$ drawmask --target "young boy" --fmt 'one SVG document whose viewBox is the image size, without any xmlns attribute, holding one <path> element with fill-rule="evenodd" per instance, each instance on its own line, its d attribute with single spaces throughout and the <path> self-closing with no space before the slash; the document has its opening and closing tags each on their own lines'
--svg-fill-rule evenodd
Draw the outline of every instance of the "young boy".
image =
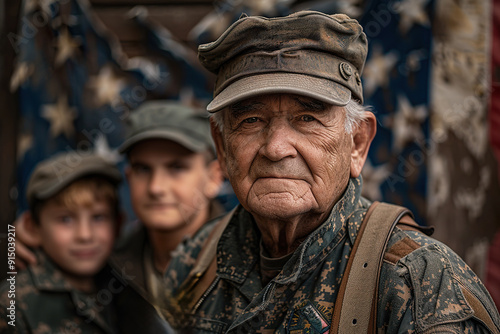
<svg viewBox="0 0 500 334">
<path fill-rule="evenodd" d="M 113 165 L 95 154 L 70 152 L 56 155 L 38 164 L 30 177 L 27 189 L 27 194 L 30 210 L 25 219 L 26 230 L 40 247 L 35 252 L 37 263 L 9 279 L 0 286 L 0 333 L 56 333 L 75 332 L 116 333 L 114 317 L 109 298 L 102 293 L 109 285 L 109 277 L 103 269 L 112 250 L 120 219 L 116 185 L 121 179 L 120 171 Z"/>
</svg>

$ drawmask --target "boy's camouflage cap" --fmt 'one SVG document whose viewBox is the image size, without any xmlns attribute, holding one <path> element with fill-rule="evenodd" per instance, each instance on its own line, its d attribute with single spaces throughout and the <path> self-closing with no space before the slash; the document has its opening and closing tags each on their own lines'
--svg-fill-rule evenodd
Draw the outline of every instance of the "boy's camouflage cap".
<svg viewBox="0 0 500 334">
<path fill-rule="evenodd" d="M 186 106 L 174 101 L 162 100 L 146 101 L 140 107 L 133 111 L 127 121 L 127 134 L 125 140 L 118 150 L 122 153 L 127 151 L 135 144 L 144 140 L 157 138 L 170 140 L 180 144 L 185 147 L 194 152 L 201 152 L 210 149 L 214 152 L 214 145 L 211 137 L 210 130 L 208 113 L 202 109 L 198 109 Z"/>
<path fill-rule="evenodd" d="M 198 49 L 198 57 L 203 66 L 217 75 L 213 100 L 207 107 L 208 111 L 215 112 L 233 103 L 252 96 L 273 93 L 290 93 L 308 96 L 331 104 L 345 106 L 352 97 L 363 102 L 361 79 L 360 78 L 367 55 L 367 38 L 358 22 L 342 14 L 329 15 L 313 11 L 301 11 L 285 17 L 267 18 L 257 16 L 241 18 L 233 24 L 214 42 L 200 45 Z"/>
<path fill-rule="evenodd" d="M 105 177 L 114 183 L 119 183 L 122 178 L 120 171 L 114 164 L 106 160 L 102 157 L 93 153 L 81 153 L 74 151 L 57 154 L 37 164 L 30 177 L 26 192 L 28 203 L 32 205 L 35 199 L 43 200 L 52 197 L 71 183 L 83 177 L 93 175 L 97 175 Z"/>
</svg>

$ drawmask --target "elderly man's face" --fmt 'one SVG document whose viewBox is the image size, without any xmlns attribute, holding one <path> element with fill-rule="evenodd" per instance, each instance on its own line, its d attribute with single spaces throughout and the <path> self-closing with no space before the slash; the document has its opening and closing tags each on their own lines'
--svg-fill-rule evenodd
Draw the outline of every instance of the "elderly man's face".
<svg viewBox="0 0 500 334">
<path fill-rule="evenodd" d="M 342 194 L 349 180 L 353 140 L 351 135 L 345 132 L 345 111 L 343 107 L 330 106 L 311 98 L 290 94 L 265 95 L 245 100 L 224 109 L 224 127 L 222 134 L 214 128 L 213 133 L 222 167 L 225 171 L 241 204 L 252 214 L 268 218 L 285 219 L 308 213 L 322 214 L 330 211 L 334 204 Z"/>
</svg>

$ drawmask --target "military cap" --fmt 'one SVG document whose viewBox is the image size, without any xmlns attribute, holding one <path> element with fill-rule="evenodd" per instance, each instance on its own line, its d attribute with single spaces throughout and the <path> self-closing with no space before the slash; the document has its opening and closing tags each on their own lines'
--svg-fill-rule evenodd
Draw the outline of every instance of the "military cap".
<svg viewBox="0 0 500 334">
<path fill-rule="evenodd" d="M 27 187 L 26 194 L 29 204 L 32 205 L 35 199 L 42 200 L 48 199 L 76 180 L 86 176 L 97 175 L 108 178 L 111 182 L 116 184 L 120 182 L 122 178 L 120 171 L 115 165 L 103 157 L 91 152 L 86 152 L 70 151 L 57 154 L 37 164 L 30 177 Z"/>
<path fill-rule="evenodd" d="M 135 144 L 141 141 L 149 139 L 166 139 L 178 143 L 194 152 L 201 152 L 210 149 L 214 152 L 214 145 L 210 134 L 209 117 L 208 113 L 204 110 L 190 107 L 183 105 L 178 102 L 165 100 L 154 100 L 145 102 L 135 110 L 131 112 L 130 116 L 127 121 L 127 130 L 126 139 L 119 148 L 120 153 L 127 152 Z"/>
<path fill-rule="evenodd" d="M 331 104 L 343 106 L 352 98 L 363 102 L 361 79 L 360 78 L 367 55 L 367 39 L 359 23 L 343 14 L 328 15 L 313 11 L 301 11 L 285 17 L 269 18 L 256 16 L 242 17 L 228 28 L 216 41 L 198 46 L 198 57 L 203 66 L 217 75 L 213 100 L 207 107 L 208 111 L 215 112 L 231 104 L 252 96 L 271 93 L 290 93 L 308 96 Z"/>
</svg>

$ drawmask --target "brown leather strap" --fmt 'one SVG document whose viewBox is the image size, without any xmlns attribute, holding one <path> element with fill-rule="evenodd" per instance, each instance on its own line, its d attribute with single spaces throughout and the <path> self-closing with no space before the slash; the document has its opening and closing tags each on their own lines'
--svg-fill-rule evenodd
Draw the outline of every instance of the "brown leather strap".
<svg viewBox="0 0 500 334">
<path fill-rule="evenodd" d="M 332 321 L 330 328 L 330 334 L 337 334 L 340 321 L 341 307 L 343 300 L 345 296 L 345 292 L 347 284 L 347 279 L 345 279 L 349 274 L 352 264 L 354 258 L 353 254 L 356 252 L 359 245 L 360 236 L 363 232 L 366 225 L 365 222 L 368 221 L 373 211 L 380 202 L 373 202 L 366 214 L 357 236 L 356 240 L 351 251 L 351 255 L 346 266 L 341 283 L 335 304 Z"/>
<path fill-rule="evenodd" d="M 385 203 L 374 202 L 366 214 L 355 241 L 341 284 L 335 306 L 330 330 L 330 334 L 351 333 L 375 333 L 376 327 L 376 302 L 378 298 L 378 289 L 379 277 L 383 256 L 393 228 L 403 215 L 411 213 L 405 208 Z"/>
<path fill-rule="evenodd" d="M 205 272 L 196 285 L 190 295 L 191 297 L 187 306 L 193 315 L 195 313 L 197 308 L 200 306 L 206 295 L 211 290 L 211 286 L 217 281 L 217 277 L 216 273 L 217 269 L 217 259 L 216 255 L 215 255 L 209 265 Z"/>
<path fill-rule="evenodd" d="M 415 222 L 411 216 L 407 215 L 406 215 L 401 218 L 397 224 L 398 228 L 402 229 L 403 230 L 410 230 L 419 232 L 423 233 L 428 236 L 432 235 L 434 231 L 434 227 L 430 226 L 423 226 L 419 225 Z"/>
</svg>

